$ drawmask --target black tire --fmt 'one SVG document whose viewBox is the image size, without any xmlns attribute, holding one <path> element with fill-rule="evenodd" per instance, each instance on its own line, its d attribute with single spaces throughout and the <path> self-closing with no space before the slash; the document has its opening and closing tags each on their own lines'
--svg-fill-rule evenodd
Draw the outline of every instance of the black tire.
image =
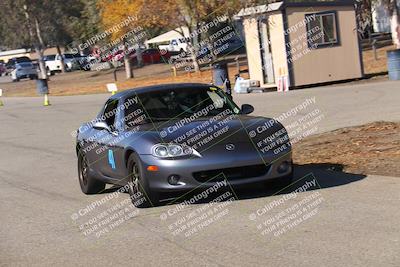
<svg viewBox="0 0 400 267">
<path fill-rule="evenodd" d="M 138 155 L 132 152 L 128 160 L 128 168 L 127 166 L 128 174 L 128 191 L 132 202 L 136 207 L 140 208 L 144 208 L 153 207 L 159 205 L 159 200 L 157 192 L 153 192 L 149 189 L 148 182 L 144 173 L 143 167 L 140 159 Z"/>
<path fill-rule="evenodd" d="M 89 168 L 85 154 L 79 151 L 78 156 L 78 174 L 80 186 L 83 193 L 88 194 L 94 194 L 98 193 L 103 190 L 104 190 L 106 184 L 103 182 L 98 180 L 91 176 L 90 175 L 88 168 Z"/>
</svg>

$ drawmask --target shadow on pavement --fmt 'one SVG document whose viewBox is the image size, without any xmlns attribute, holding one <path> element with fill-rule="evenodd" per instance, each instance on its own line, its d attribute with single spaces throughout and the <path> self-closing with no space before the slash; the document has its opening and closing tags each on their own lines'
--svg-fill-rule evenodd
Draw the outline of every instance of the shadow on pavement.
<svg viewBox="0 0 400 267">
<path fill-rule="evenodd" d="M 354 182 L 364 179 L 367 176 L 360 174 L 347 173 L 343 171 L 344 166 L 340 164 L 320 163 L 322 164 L 314 164 L 294 165 L 294 175 L 292 185 L 280 185 L 278 180 L 269 182 L 261 186 L 236 190 L 238 199 L 246 199 L 276 195 L 281 194 L 286 194 L 291 192 L 302 186 L 305 182 L 315 179 L 318 185 L 308 189 L 307 191 L 327 188 L 345 185 Z"/>
</svg>

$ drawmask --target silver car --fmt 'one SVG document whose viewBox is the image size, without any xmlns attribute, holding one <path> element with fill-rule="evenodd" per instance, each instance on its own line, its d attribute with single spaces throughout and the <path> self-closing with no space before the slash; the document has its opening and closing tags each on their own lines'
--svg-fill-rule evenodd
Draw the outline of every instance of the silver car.
<svg viewBox="0 0 400 267">
<path fill-rule="evenodd" d="M 167 84 L 127 90 L 114 95 L 104 105 L 97 118 L 90 122 L 82 125 L 77 132 L 76 150 L 78 158 L 78 172 L 81 189 L 86 194 L 94 194 L 103 191 L 106 184 L 114 184 L 126 187 L 131 196 L 133 204 L 140 207 L 157 205 L 162 200 L 178 197 L 194 189 L 206 190 L 223 182 L 235 187 L 275 180 L 279 182 L 290 183 L 292 176 L 292 160 L 291 145 L 285 128 L 276 120 L 263 117 L 249 115 L 254 109 L 251 105 L 245 104 L 239 107 L 218 87 L 208 84 Z"/>
<path fill-rule="evenodd" d="M 14 70 L 11 71 L 11 77 L 14 82 L 18 82 L 20 79 L 27 78 L 32 79 L 30 80 L 37 79 L 38 77 L 38 73 L 37 68 L 31 63 L 33 62 L 23 62 L 19 63 L 16 63 L 15 66 Z"/>
</svg>

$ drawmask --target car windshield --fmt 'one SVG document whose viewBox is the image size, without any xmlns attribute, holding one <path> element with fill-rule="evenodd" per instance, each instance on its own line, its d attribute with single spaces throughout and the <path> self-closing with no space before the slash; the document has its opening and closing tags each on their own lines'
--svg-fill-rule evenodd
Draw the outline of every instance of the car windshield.
<svg viewBox="0 0 400 267">
<path fill-rule="evenodd" d="M 22 67 L 27 68 L 28 67 L 32 67 L 32 63 L 30 62 L 22 62 L 15 65 L 18 67 Z"/>
<path fill-rule="evenodd" d="M 55 60 L 55 55 L 49 55 L 45 57 L 45 60 L 49 60 L 50 61 Z"/>
<path fill-rule="evenodd" d="M 137 114 L 145 114 L 145 122 L 158 121 L 165 121 L 173 119 L 192 118 L 208 117 L 220 114 L 237 114 L 241 111 L 234 102 L 221 90 L 215 87 L 190 88 L 166 90 L 140 94 L 128 98 L 125 102 L 126 109 L 125 112 L 125 122 L 127 125 L 138 124 L 132 122 L 137 120 Z M 135 103 L 131 105 L 128 103 Z"/>
<path fill-rule="evenodd" d="M 64 54 L 64 58 L 66 58 L 70 59 L 74 58 L 74 55 L 70 54 Z"/>
<path fill-rule="evenodd" d="M 26 62 L 31 62 L 31 59 L 27 57 L 20 57 L 16 58 L 16 60 L 17 63 Z"/>
</svg>

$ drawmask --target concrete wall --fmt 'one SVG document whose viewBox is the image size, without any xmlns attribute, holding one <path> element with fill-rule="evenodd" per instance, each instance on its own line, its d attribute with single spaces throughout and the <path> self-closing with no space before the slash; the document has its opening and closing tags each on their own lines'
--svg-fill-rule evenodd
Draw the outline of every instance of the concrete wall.
<svg viewBox="0 0 400 267">
<path fill-rule="evenodd" d="M 356 26 L 355 12 L 352 6 L 344 7 L 315 7 L 311 8 L 297 7 L 288 8 L 286 11 L 287 16 L 288 28 L 298 25 L 298 29 L 289 33 L 289 39 L 292 44 L 295 40 L 299 40 L 303 47 L 307 47 L 306 39 L 301 37 L 306 34 L 307 30 L 305 25 L 299 26 L 299 22 L 305 19 L 305 15 L 325 11 L 337 10 L 339 45 L 330 46 L 323 48 L 319 48 L 299 53 L 297 52 L 296 57 L 301 56 L 294 60 L 291 67 L 294 79 L 291 81 L 291 85 L 297 86 L 327 82 L 358 78 L 362 76 L 359 47 Z"/>
</svg>

